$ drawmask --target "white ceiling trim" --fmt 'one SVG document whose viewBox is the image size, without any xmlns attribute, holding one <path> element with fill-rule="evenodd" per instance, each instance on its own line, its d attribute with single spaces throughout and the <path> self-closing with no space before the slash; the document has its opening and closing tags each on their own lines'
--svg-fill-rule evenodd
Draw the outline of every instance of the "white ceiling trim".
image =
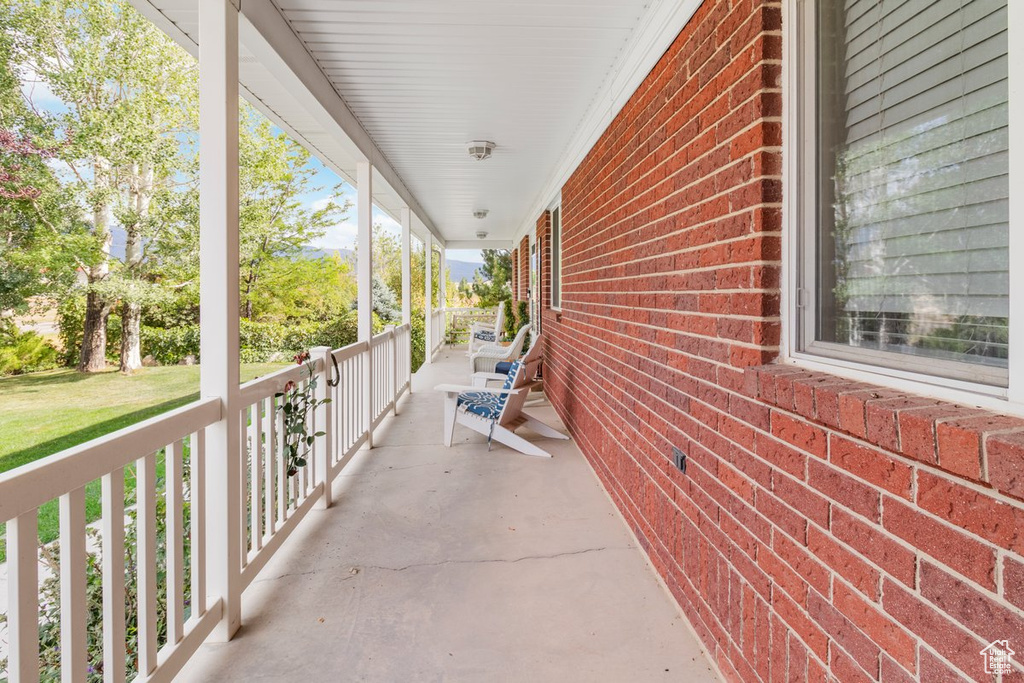
<svg viewBox="0 0 1024 683">
<path fill-rule="evenodd" d="M 704 0 L 654 0 L 631 39 L 620 60 L 604 84 L 569 144 L 560 164 L 535 200 L 529 212 L 522 220 L 512 244 L 517 246 L 524 236 L 534 233 L 539 215 L 559 198 L 562 187 L 597 142 L 601 136 L 687 24 Z"/>
</svg>

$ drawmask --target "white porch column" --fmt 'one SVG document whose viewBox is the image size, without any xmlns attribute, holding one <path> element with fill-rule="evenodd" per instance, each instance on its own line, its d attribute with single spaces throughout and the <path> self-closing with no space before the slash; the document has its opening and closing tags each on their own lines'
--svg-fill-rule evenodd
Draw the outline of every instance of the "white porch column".
<svg viewBox="0 0 1024 683">
<path fill-rule="evenodd" d="M 401 247 L 402 289 L 401 293 L 402 319 L 402 324 L 410 324 L 411 320 L 411 211 L 409 207 L 401 207 L 402 240 Z"/>
<path fill-rule="evenodd" d="M 432 363 L 432 349 L 433 345 L 432 340 L 433 335 L 432 331 L 433 323 L 432 319 L 433 313 L 432 268 L 433 237 L 429 230 L 424 241 L 425 258 L 425 363 Z"/>
<path fill-rule="evenodd" d="M 238 11 L 233 0 L 205 0 L 199 4 L 200 44 L 200 154 L 201 364 L 200 387 L 203 398 L 218 398 L 221 403 L 221 420 L 206 430 L 206 554 L 208 605 L 223 600 L 222 618 L 211 636 L 216 641 L 228 641 L 240 627 L 241 567 L 241 478 L 240 421 L 237 403 L 239 376 L 238 115 Z"/>
<path fill-rule="evenodd" d="M 447 269 L 446 248 L 442 247 L 439 251 L 439 263 L 440 267 L 439 280 L 439 308 L 447 308 L 447 296 L 448 276 Z"/>
<path fill-rule="evenodd" d="M 357 239 L 358 329 L 358 341 L 369 340 L 372 336 L 372 165 L 368 162 L 357 162 L 357 223 L 358 235 Z"/>
<path fill-rule="evenodd" d="M 372 326 L 372 203 L 372 165 L 368 162 L 357 162 L 357 263 L 358 340 L 369 342 L 373 335 Z M 368 350 L 363 359 L 364 400 L 363 416 L 367 429 L 367 448 L 373 448 L 373 387 L 375 379 L 372 375 L 373 369 L 372 350 Z"/>
</svg>

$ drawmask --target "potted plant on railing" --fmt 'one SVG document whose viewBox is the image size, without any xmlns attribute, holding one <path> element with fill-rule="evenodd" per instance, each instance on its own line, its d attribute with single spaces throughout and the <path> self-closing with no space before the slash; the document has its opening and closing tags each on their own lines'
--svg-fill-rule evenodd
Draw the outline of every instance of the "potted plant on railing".
<svg viewBox="0 0 1024 683">
<path fill-rule="evenodd" d="M 277 409 L 283 414 L 283 440 L 284 454 L 287 459 L 286 471 L 288 476 L 294 476 L 300 467 L 307 465 L 307 457 L 316 438 L 325 435 L 324 430 L 309 434 L 308 419 L 310 412 L 331 401 L 330 397 L 318 400 L 315 395 L 318 380 L 308 350 L 293 357 L 297 364 L 304 365 L 308 373 L 308 380 L 305 385 L 291 380 L 287 382 L 282 392 L 275 393 L 275 398 L 281 399 Z"/>
</svg>

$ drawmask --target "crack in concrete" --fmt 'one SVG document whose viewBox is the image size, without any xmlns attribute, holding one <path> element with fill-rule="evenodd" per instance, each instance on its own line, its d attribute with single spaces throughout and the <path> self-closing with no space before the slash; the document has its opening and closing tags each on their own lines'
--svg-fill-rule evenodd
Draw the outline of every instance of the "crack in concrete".
<svg viewBox="0 0 1024 683">
<path fill-rule="evenodd" d="M 435 466 L 439 463 L 433 462 L 397 467 L 391 466 L 359 472 L 347 473 L 343 472 L 337 476 L 339 478 L 376 477 L 380 474 L 425 467 Z"/>
<path fill-rule="evenodd" d="M 254 583 L 277 581 L 285 578 L 306 576 L 321 573 L 327 570 L 318 568 L 300 572 L 293 572 L 281 574 L 273 577 L 259 578 L 254 581 Z M 349 580 L 356 577 L 359 572 L 354 572 L 347 576 L 340 578 L 341 581 Z"/>
<path fill-rule="evenodd" d="M 630 548 L 611 548 L 606 546 L 597 548 L 590 548 L 547 555 L 531 555 L 510 559 L 499 558 L 495 559 L 463 560 L 446 560 L 438 562 L 424 563 L 415 563 L 398 567 L 392 567 L 376 565 L 361 565 L 365 568 L 396 572 L 402 572 L 409 569 L 450 565 L 503 563 L 510 564 L 531 560 L 545 560 L 580 555 L 614 549 L 632 549 Z"/>
</svg>

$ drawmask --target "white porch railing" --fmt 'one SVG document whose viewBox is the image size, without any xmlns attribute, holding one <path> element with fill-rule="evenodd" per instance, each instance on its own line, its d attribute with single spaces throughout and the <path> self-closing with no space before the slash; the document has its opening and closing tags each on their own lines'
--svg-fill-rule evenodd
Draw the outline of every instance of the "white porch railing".
<svg viewBox="0 0 1024 683">
<path fill-rule="evenodd" d="M 430 328 L 431 337 L 430 350 L 430 355 L 436 354 L 445 343 L 446 325 L 446 308 L 437 309 L 432 312 L 432 322 Z"/>
<path fill-rule="evenodd" d="M 446 314 L 446 341 L 451 344 L 468 344 L 469 340 L 470 327 L 477 322 L 494 323 L 496 308 L 466 307 L 449 307 L 444 310 Z"/>
<path fill-rule="evenodd" d="M 127 652 L 137 650 L 138 681 L 169 681 L 199 648 L 221 618 L 225 596 L 208 594 L 206 537 L 208 501 L 225 493 L 206 477 L 205 461 L 219 455 L 205 451 L 205 430 L 222 419 L 219 399 L 203 400 L 0 475 L 0 520 L 7 524 L 9 675 L 12 683 L 33 683 L 39 680 L 40 568 L 37 517 L 40 506 L 59 498 L 60 516 L 60 650 L 62 681 L 85 681 L 88 673 L 86 487 L 99 479 L 102 488 L 99 544 L 103 594 L 102 617 L 104 681 L 124 681 Z M 228 513 L 241 530 L 241 562 L 237 571 L 239 591 L 250 583 L 314 505 L 330 503 L 330 485 L 358 449 L 372 439 L 372 431 L 411 386 L 410 325 L 404 325 L 338 350 L 314 348 L 311 364 L 317 380 L 317 397 L 333 399 L 315 411 L 309 433 L 324 431 L 315 441 L 306 465 L 288 477 L 278 397 L 287 381 L 309 382 L 306 366 L 295 366 L 240 386 L 238 397 L 241 415 L 242 480 L 220 484 L 241 487 L 241 505 Z M 127 640 L 125 627 L 126 559 L 137 552 L 133 579 L 138 594 L 137 635 Z M 126 543 L 125 474 L 135 468 L 134 508 L 136 544 Z M 157 554 L 164 549 L 166 570 L 157 573 Z M 158 503 L 163 501 L 163 530 L 158 538 Z M 165 605 L 165 630 L 158 618 L 158 602 Z M 157 478 L 161 462 L 165 476 Z"/>
</svg>

